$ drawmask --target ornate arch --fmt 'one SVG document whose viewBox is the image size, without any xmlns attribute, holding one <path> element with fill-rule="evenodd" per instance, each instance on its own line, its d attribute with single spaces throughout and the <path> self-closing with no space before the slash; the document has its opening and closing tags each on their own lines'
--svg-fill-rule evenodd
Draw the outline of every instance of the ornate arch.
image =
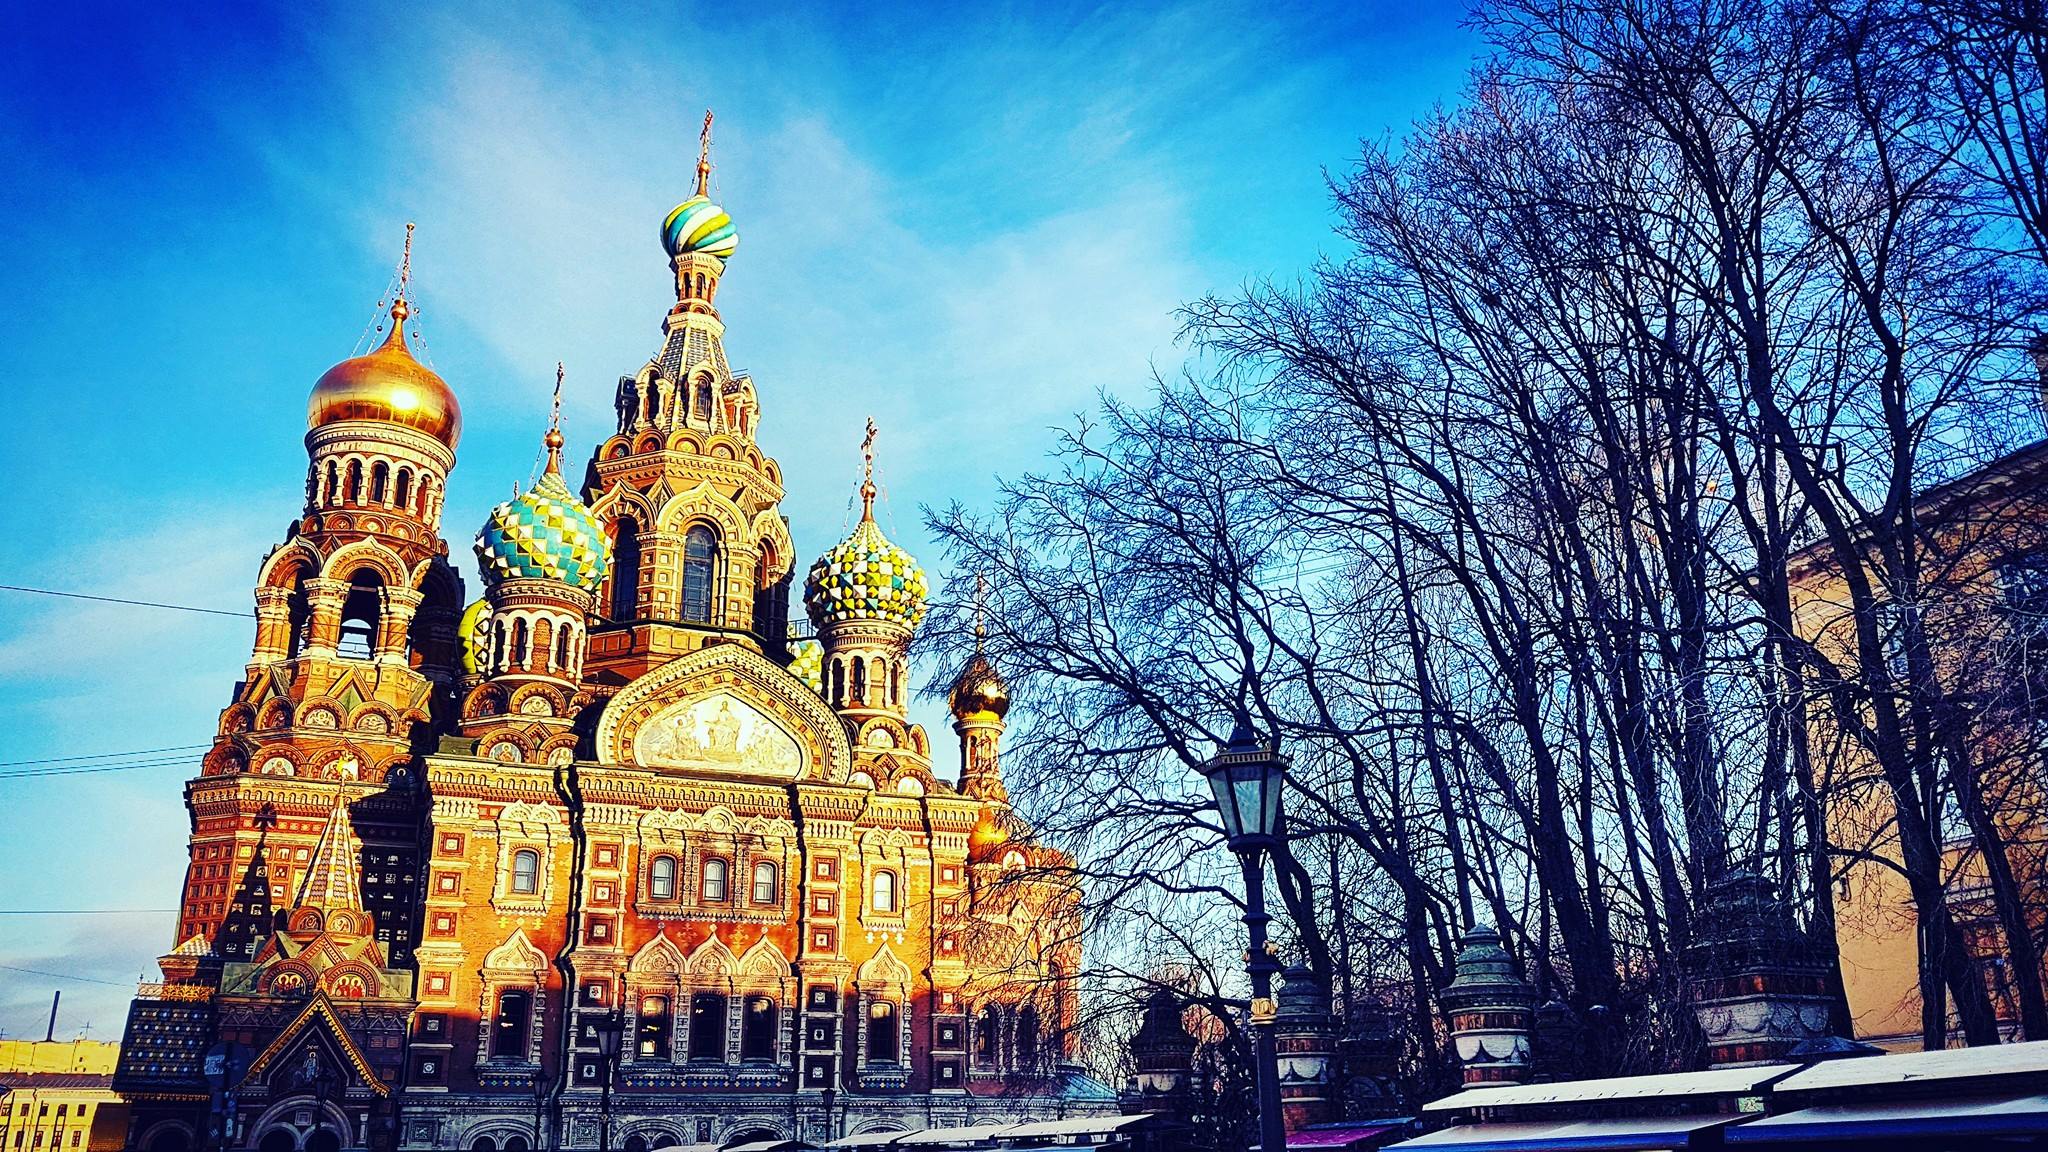
<svg viewBox="0 0 2048 1152">
<path fill-rule="evenodd" d="M 411 573 L 404 561 L 396 552 L 373 538 L 351 542 L 327 557 L 320 575 L 325 578 L 346 581 L 359 569 L 368 568 L 376 572 L 387 587 L 410 587 Z"/>
<path fill-rule="evenodd" d="M 632 978 L 678 980 L 686 967 L 686 959 L 677 945 L 665 933 L 651 939 L 636 952 L 628 965 L 627 973 Z"/>
<path fill-rule="evenodd" d="M 884 944 L 879 950 L 856 970 L 856 983 L 864 990 L 875 989 L 907 990 L 911 984 L 912 976 L 910 969 L 903 961 L 897 958 L 888 944 Z"/>
<path fill-rule="evenodd" d="M 322 558 L 314 547 L 303 538 L 297 538 L 276 548 L 263 562 L 259 570 L 257 584 L 259 588 L 291 588 L 293 581 L 281 578 L 288 567 L 305 565 L 304 576 L 313 577 L 321 575 L 324 567 Z"/>
<path fill-rule="evenodd" d="M 637 764 L 636 742 L 648 723 L 696 701 L 725 691 L 761 712 L 796 739 L 802 755 L 798 779 L 839 783 L 845 780 L 852 754 L 844 726 L 823 700 L 804 683 L 764 657 L 737 643 L 705 647 L 669 662 L 625 686 L 605 707 L 595 732 L 595 756 L 602 763 Z"/>
<path fill-rule="evenodd" d="M 741 509 L 708 482 L 701 482 L 693 487 L 676 494 L 663 504 L 656 515 L 656 530 L 681 535 L 692 519 L 703 518 L 715 525 L 727 547 L 747 539 L 748 519 Z"/>
<path fill-rule="evenodd" d="M 687 968 L 693 983 L 708 984 L 718 981 L 730 982 L 738 967 L 737 959 L 727 946 L 713 933 L 688 956 Z"/>
</svg>

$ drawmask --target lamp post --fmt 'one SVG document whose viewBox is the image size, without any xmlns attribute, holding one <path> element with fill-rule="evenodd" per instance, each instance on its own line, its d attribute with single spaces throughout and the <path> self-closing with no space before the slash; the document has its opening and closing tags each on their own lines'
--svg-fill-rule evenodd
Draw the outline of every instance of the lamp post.
<svg viewBox="0 0 2048 1152">
<path fill-rule="evenodd" d="M 1247 902 L 1243 919 L 1249 934 L 1247 969 L 1253 992 L 1250 1015 L 1256 1066 L 1261 1152 L 1282 1152 L 1285 1147 L 1285 1130 L 1281 1111 L 1274 1023 L 1277 1012 L 1271 980 L 1282 968 L 1268 940 L 1264 892 L 1264 854 L 1283 844 L 1282 798 L 1288 761 L 1274 746 L 1260 740 L 1246 717 L 1240 716 L 1226 745 L 1203 766 L 1231 850 L 1238 856 L 1244 874 Z"/>
<path fill-rule="evenodd" d="M 624 1023 L 621 1009 L 615 1006 L 596 1027 L 603 1068 L 601 1083 L 599 1152 L 610 1152 L 610 1104 L 612 1083 L 616 1069 Z"/>
</svg>

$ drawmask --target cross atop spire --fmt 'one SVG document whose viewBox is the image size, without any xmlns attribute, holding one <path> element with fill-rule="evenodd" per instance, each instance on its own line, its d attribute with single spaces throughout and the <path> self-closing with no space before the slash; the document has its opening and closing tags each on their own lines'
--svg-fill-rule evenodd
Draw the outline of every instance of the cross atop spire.
<svg viewBox="0 0 2048 1152">
<path fill-rule="evenodd" d="M 975 596 L 973 605 L 975 648 L 976 655 L 981 654 L 986 633 L 985 622 L 985 602 L 986 582 L 984 574 L 977 573 Z"/>
<path fill-rule="evenodd" d="M 565 372 L 563 363 L 558 361 L 549 428 L 544 438 L 547 454 L 546 473 L 559 474 L 561 452 L 564 442 L 560 429 L 562 394 Z"/>
<path fill-rule="evenodd" d="M 862 521 L 872 520 L 872 508 L 877 491 L 874 481 L 874 445 L 879 430 L 873 418 L 869 417 L 866 423 L 865 435 L 861 445 L 863 457 L 864 477 L 860 490 L 863 508 Z"/>
<path fill-rule="evenodd" d="M 699 198 L 708 196 L 708 184 L 712 167 L 709 157 L 712 135 L 713 111 L 707 108 L 703 121 L 700 137 L 700 147 L 696 170 L 696 194 Z"/>
</svg>

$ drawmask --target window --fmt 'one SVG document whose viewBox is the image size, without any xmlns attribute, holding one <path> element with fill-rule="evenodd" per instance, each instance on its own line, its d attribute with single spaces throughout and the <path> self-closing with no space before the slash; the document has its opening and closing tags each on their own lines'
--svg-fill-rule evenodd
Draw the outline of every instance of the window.
<svg viewBox="0 0 2048 1152">
<path fill-rule="evenodd" d="M 869 1064 L 896 1064 L 900 1060 L 898 1019 L 895 1004 L 885 1001 L 877 1001 L 870 1005 L 867 1023 L 867 1060 Z"/>
<path fill-rule="evenodd" d="M 977 1058 L 986 1061 L 992 1061 L 997 1057 L 1000 1029 L 1000 1020 L 997 1008 L 991 1005 L 983 1008 L 976 1022 L 974 1044 L 974 1051 Z"/>
<path fill-rule="evenodd" d="M 694 381 L 691 391 L 693 407 L 693 413 L 698 420 L 709 422 L 712 412 L 712 382 L 708 377 L 700 376 Z M 703 285 L 700 277 L 698 286 L 700 296 Z"/>
<path fill-rule="evenodd" d="M 673 856 L 661 855 L 654 857 L 650 865 L 649 874 L 648 894 L 651 899 L 666 900 L 674 899 L 676 894 L 677 862 Z"/>
<path fill-rule="evenodd" d="M 1016 1043 L 1017 1064 L 1027 1070 L 1036 1064 L 1038 1052 L 1039 1032 L 1039 1017 L 1035 1007 L 1027 1004 L 1020 1012 L 1017 1020 Z"/>
<path fill-rule="evenodd" d="M 682 612 L 684 622 L 711 623 L 718 548 L 717 538 L 709 527 L 700 524 L 690 527 L 685 536 L 682 588 Z"/>
<path fill-rule="evenodd" d="M 692 996 L 689 1044 L 689 1058 L 693 1061 L 724 1062 L 727 1021 L 727 1001 L 723 995 L 699 992 Z"/>
<path fill-rule="evenodd" d="M 401 467 L 397 473 L 393 501 L 395 505 L 402 509 L 410 510 L 412 501 L 412 486 L 413 476 L 412 471 L 408 468 Z"/>
<path fill-rule="evenodd" d="M 638 1059 L 664 1061 L 670 1059 L 672 1023 L 669 997 L 660 995 L 642 997 L 639 1007 L 636 1047 Z"/>
<path fill-rule="evenodd" d="M 852 675 L 850 704 L 854 706 L 862 706 L 867 704 L 867 662 L 856 656 L 852 663 Z"/>
<path fill-rule="evenodd" d="M 337 643 L 337 656 L 349 659 L 367 659 L 374 655 L 380 623 L 383 594 L 382 580 L 375 572 L 360 569 L 351 579 L 349 590 L 344 601 Z"/>
<path fill-rule="evenodd" d="M 742 1024 L 741 1061 L 772 1062 L 776 1057 L 778 1034 L 778 1013 L 776 1003 L 766 995 L 748 996 L 745 1001 L 745 1013 Z"/>
<path fill-rule="evenodd" d="M 640 582 L 641 556 L 640 529 L 634 517 L 626 516 L 616 520 L 613 547 L 611 618 L 615 621 L 629 621 L 636 618 Z"/>
<path fill-rule="evenodd" d="M 773 904 L 777 902 L 778 894 L 778 876 L 776 867 L 772 862 L 758 862 L 753 866 L 751 899 L 757 904 Z"/>
<path fill-rule="evenodd" d="M 876 872 L 873 877 L 871 900 L 873 911 L 884 913 L 895 913 L 898 909 L 897 876 L 892 871 L 882 870 Z"/>
<path fill-rule="evenodd" d="M 532 849 L 519 849 L 512 854 L 512 868 L 511 891 L 516 894 L 533 895 L 538 893 L 540 853 Z"/>
<path fill-rule="evenodd" d="M 386 463 L 379 461 L 371 468 L 370 499 L 372 503 L 383 504 L 386 499 L 388 489 L 390 469 Z"/>
<path fill-rule="evenodd" d="M 525 990 L 507 990 L 499 993 L 496 1016 L 492 1028 L 490 1044 L 490 1056 L 501 1059 L 524 1060 L 528 1057 L 528 1041 L 532 1002 L 532 993 Z"/>
<path fill-rule="evenodd" d="M 725 860 L 713 857 L 705 859 L 703 866 L 701 890 L 702 898 L 705 902 L 724 903 L 728 898 L 729 866 Z"/>
</svg>

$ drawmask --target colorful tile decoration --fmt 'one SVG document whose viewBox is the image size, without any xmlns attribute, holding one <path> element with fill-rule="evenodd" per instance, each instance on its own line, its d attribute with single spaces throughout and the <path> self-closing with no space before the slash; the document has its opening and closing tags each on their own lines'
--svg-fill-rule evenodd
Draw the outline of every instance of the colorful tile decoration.
<svg viewBox="0 0 2048 1152">
<path fill-rule="evenodd" d="M 476 540 L 475 548 L 485 581 L 490 584 L 512 578 L 536 578 L 557 580 L 593 593 L 603 580 L 609 561 L 608 543 L 596 520 L 555 472 L 547 472 L 532 489 L 495 507 Z"/>
</svg>

